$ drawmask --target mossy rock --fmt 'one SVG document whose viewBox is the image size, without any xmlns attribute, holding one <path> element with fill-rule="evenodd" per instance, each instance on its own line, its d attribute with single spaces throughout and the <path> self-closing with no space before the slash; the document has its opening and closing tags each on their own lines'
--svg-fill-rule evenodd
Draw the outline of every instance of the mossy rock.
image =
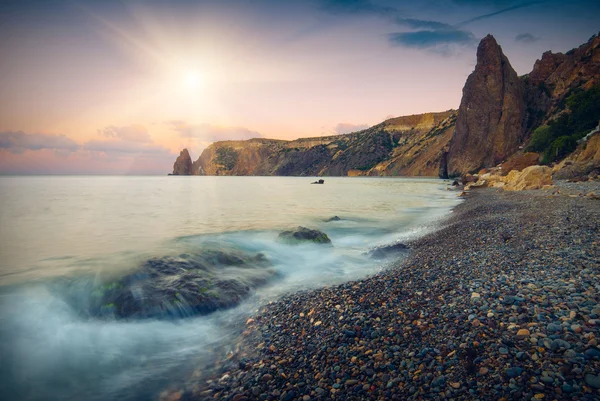
<svg viewBox="0 0 600 401">
<path fill-rule="evenodd" d="M 320 244 L 331 244 L 331 241 L 328 236 L 324 233 L 318 230 L 311 229 L 304 227 L 300 226 L 295 229 L 286 231 L 279 234 L 278 238 L 282 241 L 291 244 L 296 244 L 306 242 L 310 242 Z"/>
</svg>

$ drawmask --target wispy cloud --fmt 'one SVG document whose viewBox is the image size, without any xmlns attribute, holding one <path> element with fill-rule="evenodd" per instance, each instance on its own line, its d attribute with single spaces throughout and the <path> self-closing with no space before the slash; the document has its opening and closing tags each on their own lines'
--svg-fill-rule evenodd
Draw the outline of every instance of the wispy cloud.
<svg viewBox="0 0 600 401">
<path fill-rule="evenodd" d="M 476 45 L 477 39 L 471 31 L 465 28 L 466 25 L 513 11 L 525 8 L 548 1 L 544 0 L 528 1 L 516 3 L 508 0 L 490 0 L 486 1 L 464 0 L 454 0 L 455 6 L 467 11 L 471 11 L 476 7 L 482 7 L 497 10 L 476 16 L 457 24 L 450 24 L 440 21 L 408 18 L 403 10 L 395 7 L 379 5 L 369 0 L 322 0 L 321 9 L 337 15 L 357 15 L 374 16 L 384 19 L 390 23 L 408 29 L 407 31 L 389 33 L 387 37 L 391 45 L 432 51 L 445 55 L 452 54 L 455 47 Z M 524 42 L 535 40 L 535 37 L 525 37 L 520 40 Z"/>
<path fill-rule="evenodd" d="M 80 147 L 75 141 L 63 135 L 50 135 L 34 133 L 27 133 L 20 131 L 12 132 L 7 131 L 3 132 L 0 132 L 0 148 L 5 149 L 13 153 L 21 153 L 27 150 L 36 150 L 49 149 L 63 152 L 72 152 L 77 151 Z"/>
<path fill-rule="evenodd" d="M 419 30 L 421 31 L 393 33 L 389 34 L 389 41 L 394 44 L 412 48 L 427 49 L 433 48 L 437 46 L 450 44 L 467 45 L 476 43 L 476 38 L 471 32 L 459 30 Z"/>
<path fill-rule="evenodd" d="M 391 13 L 397 13 L 398 11 L 396 8 L 387 6 L 380 6 L 368 0 L 323 0 L 321 6 L 322 9 L 328 12 L 336 14 L 370 14 L 385 15 Z"/>
<path fill-rule="evenodd" d="M 134 124 L 127 126 L 109 126 L 99 130 L 98 131 L 99 134 L 110 138 L 116 138 L 129 141 L 136 142 L 140 142 L 147 143 L 152 142 L 152 140 L 148 133 L 147 129 L 144 125 L 138 124 Z"/>
<path fill-rule="evenodd" d="M 530 1 L 528 2 L 520 3 L 515 5 L 498 10 L 494 12 L 481 15 L 462 22 L 457 26 L 462 26 L 478 21 L 490 18 L 508 12 L 538 4 L 545 1 Z"/>
<path fill-rule="evenodd" d="M 534 34 L 528 33 L 521 33 L 523 34 L 519 34 L 515 37 L 515 41 L 525 43 L 532 43 L 538 41 L 540 38 L 533 35 Z"/>
<path fill-rule="evenodd" d="M 175 120 L 166 122 L 167 125 L 171 127 L 171 129 L 177 132 L 184 138 L 193 138 L 203 142 L 211 142 L 227 140 L 242 140 L 260 137 L 263 137 L 260 133 L 251 130 L 245 127 L 227 126 L 217 126 L 210 124 L 203 123 L 201 124 L 193 124 L 183 121 Z"/>
<path fill-rule="evenodd" d="M 334 128 L 334 132 L 337 134 L 345 134 L 362 130 L 369 128 L 369 125 L 365 124 L 340 123 L 338 123 Z"/>
<path fill-rule="evenodd" d="M 401 9 L 387 6 L 381 6 L 368 0 L 352 0 L 348 1 L 338 0 L 327 0 L 322 2 L 322 9 L 328 12 L 339 15 L 369 15 L 381 18 L 394 25 L 412 30 L 404 32 L 396 32 L 388 34 L 388 40 L 391 45 L 430 50 L 446 54 L 449 46 L 454 45 L 464 46 L 476 42 L 474 35 L 470 32 L 440 21 L 407 18 Z"/>
<path fill-rule="evenodd" d="M 159 145 L 121 140 L 90 140 L 83 145 L 83 149 L 88 151 L 118 154 L 129 154 L 138 155 L 142 154 L 153 155 L 170 154 L 171 152 L 167 149 Z"/>
</svg>

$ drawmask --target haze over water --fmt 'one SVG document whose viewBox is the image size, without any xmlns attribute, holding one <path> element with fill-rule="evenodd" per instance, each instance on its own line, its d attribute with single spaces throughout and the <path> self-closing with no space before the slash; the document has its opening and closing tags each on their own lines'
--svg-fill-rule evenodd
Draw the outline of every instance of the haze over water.
<svg viewBox="0 0 600 401">
<path fill-rule="evenodd" d="M 372 178 L 325 178 L 325 185 L 310 185 L 312 178 L 268 177 L 137 177 L 33 176 L 0 178 L 0 284 L 0 360 L 0 392 L 16 399 L 151 399 L 167 385 L 187 380 L 192 369 L 205 367 L 210 361 L 209 350 L 217 344 L 231 344 L 244 319 L 260 304 L 291 292 L 344 282 L 372 274 L 394 262 L 395 258 L 376 262 L 364 254 L 375 246 L 407 240 L 434 228 L 436 223 L 458 202 L 455 193 L 446 191 L 443 181 L 428 179 Z M 176 320 L 131 320 L 97 319 L 82 316 L 54 285 L 58 277 L 69 279 L 75 289 L 84 289 L 87 284 L 131 272 L 150 258 L 199 251 L 210 248 L 264 254 L 279 274 L 236 308 L 207 315 Z M 276 240 L 279 232 L 299 225 L 322 230 L 332 239 L 333 247 L 311 244 L 295 246 L 282 244 Z M 339 216 L 342 221 L 326 222 L 331 216 Z"/>
</svg>

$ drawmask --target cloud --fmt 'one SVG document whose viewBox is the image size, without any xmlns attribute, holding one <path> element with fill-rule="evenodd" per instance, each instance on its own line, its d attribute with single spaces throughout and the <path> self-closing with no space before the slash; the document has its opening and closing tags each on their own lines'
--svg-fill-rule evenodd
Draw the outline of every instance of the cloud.
<svg viewBox="0 0 600 401">
<path fill-rule="evenodd" d="M 421 49 L 430 49 L 440 45 L 447 45 L 451 44 L 466 45 L 473 44 L 476 42 L 476 38 L 471 32 L 459 30 L 419 30 L 421 31 L 392 33 L 388 37 L 390 42 L 395 45 L 401 45 L 407 47 Z"/>
<path fill-rule="evenodd" d="M 523 34 L 519 34 L 515 37 L 515 41 L 529 44 L 538 41 L 540 38 L 533 35 L 534 34 L 528 33 L 521 33 Z"/>
<path fill-rule="evenodd" d="M 480 6 L 489 9 L 497 10 L 473 17 L 456 25 L 452 25 L 445 22 L 412 18 L 407 18 L 404 11 L 394 7 L 379 5 L 369 0 L 320 0 L 321 9 L 332 14 L 341 15 L 354 15 L 375 16 L 386 20 L 394 25 L 407 28 L 406 32 L 394 32 L 387 35 L 388 41 L 394 46 L 401 46 L 410 48 L 430 50 L 445 55 L 452 54 L 456 46 L 464 46 L 475 45 L 477 40 L 472 32 L 464 28 L 465 25 L 497 16 L 512 11 L 528 7 L 549 1 L 543 0 L 516 2 L 509 0 L 489 0 L 485 1 L 467 0 L 454 0 L 453 2 L 463 13 Z M 525 37 L 520 40 L 526 43 L 537 40 L 533 37 Z"/>
<path fill-rule="evenodd" d="M 213 142 L 227 140 L 242 140 L 260 137 L 263 136 L 259 133 L 244 127 L 237 127 L 217 126 L 205 123 L 201 124 L 190 124 L 184 121 L 174 120 L 165 123 L 173 130 L 179 133 L 182 137 L 189 138 L 194 138 L 204 142 Z"/>
<path fill-rule="evenodd" d="M 338 123 L 334 128 L 335 133 L 338 134 L 345 134 L 362 130 L 369 128 L 369 125 L 365 124 L 360 124 L 342 123 Z"/>
<path fill-rule="evenodd" d="M 97 131 L 98 133 L 104 136 L 111 138 L 117 138 L 128 141 L 137 142 L 148 143 L 152 141 L 145 126 L 138 124 L 135 124 L 127 126 L 109 126 Z"/>
<path fill-rule="evenodd" d="M 402 46 L 412 48 L 432 50 L 444 54 L 451 54 L 450 46 L 455 45 L 465 46 L 476 43 L 474 35 L 470 32 L 440 21 L 426 20 L 405 17 L 400 9 L 392 7 L 378 5 L 368 0 L 327 0 L 322 2 L 322 9 L 333 14 L 344 15 L 373 15 L 386 20 L 397 26 L 408 28 L 413 31 L 389 33 L 388 42 L 394 46 Z"/>
<path fill-rule="evenodd" d="M 77 151 L 80 147 L 76 142 L 64 135 L 51 135 L 32 133 L 30 134 L 19 131 L 14 132 L 8 131 L 0 132 L 0 149 L 6 149 L 12 153 L 21 153 L 27 150 L 36 150 L 49 149 L 63 152 L 72 152 Z"/>
<path fill-rule="evenodd" d="M 333 14 L 367 14 L 384 15 L 398 12 L 397 8 L 382 6 L 380 6 L 368 0 L 324 0 L 321 5 L 321 8 L 326 11 Z"/>
<path fill-rule="evenodd" d="M 117 154 L 130 154 L 139 155 L 143 154 L 148 155 L 163 155 L 172 153 L 169 150 L 159 145 L 143 143 L 131 141 L 119 140 L 90 140 L 83 145 L 83 149 L 92 152 L 99 152 Z"/>
<path fill-rule="evenodd" d="M 431 29 L 451 30 L 455 29 L 453 26 L 442 22 L 436 21 L 407 18 L 396 18 L 395 23 L 399 25 L 403 25 L 408 27 L 412 29 L 424 29 L 422 28 Z"/>
<path fill-rule="evenodd" d="M 474 22 L 489 18 L 511 11 L 531 6 L 537 4 L 545 2 L 543 1 L 531 1 L 527 2 L 518 4 L 508 7 L 502 9 L 491 13 L 481 15 L 470 19 L 458 24 L 458 26 L 462 26 Z"/>
</svg>

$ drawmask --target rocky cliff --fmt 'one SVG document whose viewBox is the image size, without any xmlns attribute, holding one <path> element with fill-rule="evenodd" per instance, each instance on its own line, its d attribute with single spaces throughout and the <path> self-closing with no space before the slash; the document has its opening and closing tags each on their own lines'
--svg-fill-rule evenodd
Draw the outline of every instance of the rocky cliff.
<svg viewBox="0 0 600 401">
<path fill-rule="evenodd" d="M 350 134 L 313 138 L 303 138 L 291 141 L 264 139 L 252 139 L 244 141 L 220 141 L 212 144 L 204 150 L 198 160 L 193 163 L 192 172 L 196 175 L 263 175 L 310 176 L 381 175 L 437 175 L 440 157 L 451 136 L 457 111 L 450 111 L 408 116 L 389 119 L 368 129 Z"/>
<path fill-rule="evenodd" d="M 495 166 L 517 150 L 524 137 L 524 120 L 526 108 L 523 83 L 519 78 L 494 38 L 489 34 L 480 43 L 477 50 L 477 64 L 474 71 L 468 78 L 463 90 L 463 95 L 459 109 L 455 132 L 450 142 L 447 158 L 447 175 L 452 176 L 475 172 L 481 168 Z"/>
<path fill-rule="evenodd" d="M 560 53 L 545 52 L 535 63 L 532 72 L 522 77 L 524 83 L 528 117 L 527 126 L 528 133 L 541 124 L 553 119 L 557 113 L 563 108 L 565 99 L 573 90 L 580 89 L 587 90 L 600 84 L 600 36 L 594 35 L 588 42 L 564 54 Z"/>
<path fill-rule="evenodd" d="M 529 74 L 519 78 L 493 36 L 487 35 L 480 43 L 477 50 L 477 65 L 465 83 L 459 110 L 392 118 L 365 130 L 349 134 L 287 141 L 258 138 L 244 141 L 223 141 L 214 143 L 204 150 L 198 160 L 192 163 L 185 149 L 175 163 L 173 174 L 218 175 L 371 176 L 456 176 L 477 171 L 481 168 L 494 166 L 507 161 L 506 166 L 524 164 L 523 151 L 538 152 L 542 164 L 561 160 L 576 148 L 576 141 L 594 127 L 600 118 L 600 37 L 595 35 L 585 44 L 564 54 L 545 52 Z"/>
<path fill-rule="evenodd" d="M 189 153 L 187 149 L 183 149 L 178 157 L 175 162 L 173 167 L 173 171 L 172 175 L 192 175 L 193 172 L 192 167 L 192 161 Z"/>
</svg>

